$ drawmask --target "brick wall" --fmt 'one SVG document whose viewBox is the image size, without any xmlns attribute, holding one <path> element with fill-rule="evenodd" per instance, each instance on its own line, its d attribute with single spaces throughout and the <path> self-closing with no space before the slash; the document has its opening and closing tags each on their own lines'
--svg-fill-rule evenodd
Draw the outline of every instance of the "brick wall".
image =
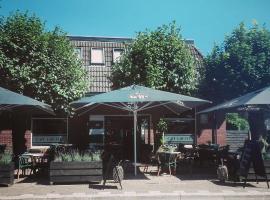
<svg viewBox="0 0 270 200">
<path fill-rule="evenodd" d="M 197 140 L 197 144 L 207 144 L 208 141 L 212 141 L 212 129 L 206 128 L 204 129 L 202 129 L 200 134 L 198 136 Z M 224 122 L 219 127 L 217 130 L 217 143 L 221 145 L 222 146 L 227 144 L 226 141 L 226 121 L 222 121 Z"/>
<path fill-rule="evenodd" d="M 227 136 L 226 127 L 226 122 L 225 120 L 219 128 L 217 132 L 217 143 L 221 145 L 221 146 L 226 145 L 227 145 L 227 141 L 226 140 Z"/>
<path fill-rule="evenodd" d="M 13 143 L 12 134 L 12 130 L 1 130 L 0 133 L 0 144 L 5 144 L 6 146 L 6 150 L 13 152 Z"/>
<path fill-rule="evenodd" d="M 26 130 L 24 135 L 25 141 L 25 145 L 28 151 L 32 146 L 32 132 L 30 130 Z"/>
</svg>

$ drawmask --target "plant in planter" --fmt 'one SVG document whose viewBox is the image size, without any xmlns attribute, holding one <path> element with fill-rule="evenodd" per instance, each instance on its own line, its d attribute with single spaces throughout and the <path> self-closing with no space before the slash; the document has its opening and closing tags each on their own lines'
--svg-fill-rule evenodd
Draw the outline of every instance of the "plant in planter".
<svg viewBox="0 0 270 200">
<path fill-rule="evenodd" d="M 103 178 L 103 172 L 102 174 L 103 168 L 102 161 L 100 157 L 100 153 L 96 153 L 86 152 L 80 153 L 76 150 L 65 152 L 58 152 L 55 157 L 55 160 L 50 163 L 50 184 L 56 183 L 79 182 L 100 182 Z"/>
<path fill-rule="evenodd" d="M 158 144 L 159 142 L 158 147 L 165 145 L 165 133 L 167 133 L 168 129 L 168 125 L 164 118 L 160 118 L 157 124 L 157 129 L 160 134 L 163 134 L 159 136 L 161 137 L 160 138 L 158 142 Z"/>
<path fill-rule="evenodd" d="M 0 184 L 8 185 L 12 185 L 14 182 L 14 162 L 12 162 L 12 154 L 9 152 L 5 152 L 1 154 L 0 155 Z"/>
</svg>

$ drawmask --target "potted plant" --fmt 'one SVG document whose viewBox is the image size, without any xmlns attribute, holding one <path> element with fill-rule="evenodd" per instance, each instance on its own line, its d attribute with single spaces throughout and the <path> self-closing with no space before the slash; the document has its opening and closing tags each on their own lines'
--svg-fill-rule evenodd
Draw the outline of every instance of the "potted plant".
<svg viewBox="0 0 270 200">
<path fill-rule="evenodd" d="M 12 162 L 12 154 L 9 152 L 5 152 L 1 154 L 0 155 L 0 184 L 7 185 L 12 185 L 14 182 L 14 162 Z"/>
<path fill-rule="evenodd" d="M 166 121 L 162 118 L 160 118 L 157 125 L 157 129 L 162 135 L 160 138 L 160 144 L 163 146 L 165 143 L 165 134 L 168 130 L 168 125 Z"/>
<path fill-rule="evenodd" d="M 79 183 L 86 182 L 100 182 L 103 178 L 103 167 L 100 153 L 98 152 L 93 153 L 89 152 L 84 152 L 80 154 L 78 150 L 74 151 L 69 152 L 60 152 L 56 153 L 54 160 L 50 162 L 50 184 L 57 183 L 68 183 L 75 182 Z"/>
</svg>

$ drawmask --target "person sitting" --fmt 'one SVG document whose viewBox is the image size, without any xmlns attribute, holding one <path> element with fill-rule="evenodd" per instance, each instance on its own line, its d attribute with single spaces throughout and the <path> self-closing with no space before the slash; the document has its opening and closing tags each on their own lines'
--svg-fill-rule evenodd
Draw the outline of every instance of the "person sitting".
<svg viewBox="0 0 270 200">
<path fill-rule="evenodd" d="M 268 158 L 267 151 L 267 150 L 269 146 L 268 142 L 264 139 L 263 135 L 260 135 L 259 139 L 258 140 L 259 144 L 260 144 L 262 156 L 264 160 Z"/>
</svg>

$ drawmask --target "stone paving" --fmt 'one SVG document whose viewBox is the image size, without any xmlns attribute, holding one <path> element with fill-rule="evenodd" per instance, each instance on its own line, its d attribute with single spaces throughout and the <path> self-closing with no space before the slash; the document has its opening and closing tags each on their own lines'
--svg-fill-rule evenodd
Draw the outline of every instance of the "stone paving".
<svg viewBox="0 0 270 200">
<path fill-rule="evenodd" d="M 270 189 L 268 189 L 265 182 L 255 183 L 250 181 L 244 189 L 242 183 L 235 183 L 231 182 L 221 183 L 217 180 L 215 174 L 199 174 L 195 173 L 192 175 L 185 172 L 176 176 L 172 176 L 165 174 L 157 176 L 155 171 L 152 173 L 141 173 L 136 177 L 130 174 L 122 181 L 123 188 L 121 191 L 119 184 L 112 181 L 108 181 L 104 190 L 101 184 L 66 184 L 50 185 L 47 177 L 41 177 L 31 176 L 18 180 L 13 186 L 7 187 L 0 187 L 0 200 L 9 199 L 120 199 L 190 199 L 188 200 L 197 199 L 250 199 L 265 199 L 263 200 L 270 199 Z"/>
</svg>

